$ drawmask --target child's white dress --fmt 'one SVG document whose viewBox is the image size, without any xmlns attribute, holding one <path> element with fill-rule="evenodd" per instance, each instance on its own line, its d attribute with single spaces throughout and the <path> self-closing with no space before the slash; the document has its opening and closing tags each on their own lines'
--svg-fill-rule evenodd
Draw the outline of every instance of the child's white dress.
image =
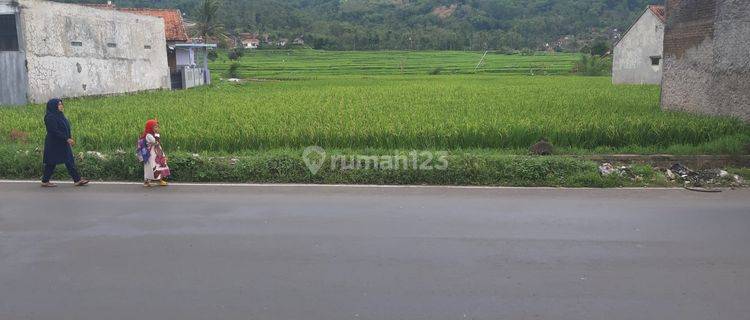
<svg viewBox="0 0 750 320">
<path fill-rule="evenodd" d="M 164 159 L 165 156 L 158 139 L 153 134 L 147 134 L 145 139 L 149 150 L 149 157 L 148 161 L 144 162 L 144 180 L 158 180 L 165 179 L 169 174 L 169 169 L 166 164 L 166 162 L 160 164 L 156 159 Z"/>
</svg>

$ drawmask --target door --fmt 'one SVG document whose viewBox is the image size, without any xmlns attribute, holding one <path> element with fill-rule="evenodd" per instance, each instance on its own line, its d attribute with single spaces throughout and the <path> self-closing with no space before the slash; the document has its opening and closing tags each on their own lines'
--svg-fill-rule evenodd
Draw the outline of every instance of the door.
<svg viewBox="0 0 750 320">
<path fill-rule="evenodd" d="M 6 10 L 0 10 L 0 105 L 18 105 L 27 103 L 27 85 L 28 85 L 25 55 L 21 48 L 17 25 L 17 14 Z M 1 6 L 0 9 L 5 9 Z"/>
</svg>

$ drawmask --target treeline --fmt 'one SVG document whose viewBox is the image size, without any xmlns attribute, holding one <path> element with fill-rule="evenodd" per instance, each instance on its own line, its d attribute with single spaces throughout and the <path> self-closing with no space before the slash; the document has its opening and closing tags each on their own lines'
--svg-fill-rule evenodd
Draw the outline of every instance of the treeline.
<svg viewBox="0 0 750 320">
<path fill-rule="evenodd" d="M 577 50 L 596 39 L 615 40 L 619 31 L 623 32 L 648 4 L 660 2 L 652 0 L 222 0 L 217 17 L 228 34 L 247 32 L 267 34 L 272 38 L 293 38 L 302 35 L 307 45 L 317 49 L 342 50 L 381 50 L 385 49 L 438 50 L 503 50 L 536 49 L 559 45 L 558 40 L 571 35 L 561 46 L 566 51 Z M 191 19 L 200 16 L 200 5 L 203 0 L 114 0 L 118 6 L 162 7 L 178 7 Z M 66 0 L 72 2 L 103 2 L 103 0 Z"/>
</svg>

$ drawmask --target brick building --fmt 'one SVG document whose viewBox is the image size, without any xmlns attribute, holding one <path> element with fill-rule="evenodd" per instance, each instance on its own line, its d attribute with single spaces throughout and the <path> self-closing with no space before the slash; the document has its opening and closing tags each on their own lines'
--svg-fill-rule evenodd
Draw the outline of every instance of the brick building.
<svg viewBox="0 0 750 320">
<path fill-rule="evenodd" d="M 663 109 L 685 111 L 708 114 L 735 116 L 750 122 L 750 17 L 750 0 L 668 0 L 666 8 L 667 20 L 665 28 L 663 51 L 664 62 L 661 103 Z"/>
</svg>

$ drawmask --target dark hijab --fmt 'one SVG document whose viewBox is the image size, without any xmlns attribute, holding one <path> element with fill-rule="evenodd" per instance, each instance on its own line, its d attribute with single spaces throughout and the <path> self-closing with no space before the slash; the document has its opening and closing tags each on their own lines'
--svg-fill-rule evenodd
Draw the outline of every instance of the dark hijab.
<svg viewBox="0 0 750 320">
<path fill-rule="evenodd" d="M 45 117 L 52 115 L 53 116 L 59 116 L 63 114 L 60 110 L 59 112 L 58 106 L 62 101 L 61 99 L 53 98 L 54 99 L 50 99 L 47 103 L 46 109 L 46 113 Z"/>
<path fill-rule="evenodd" d="M 63 102 L 62 100 L 57 98 L 53 98 L 47 102 L 45 118 L 45 123 L 50 123 L 57 122 L 63 131 L 67 133 L 69 137 L 71 130 L 69 121 L 64 116 L 63 112 L 58 109 L 58 105 Z"/>
</svg>

